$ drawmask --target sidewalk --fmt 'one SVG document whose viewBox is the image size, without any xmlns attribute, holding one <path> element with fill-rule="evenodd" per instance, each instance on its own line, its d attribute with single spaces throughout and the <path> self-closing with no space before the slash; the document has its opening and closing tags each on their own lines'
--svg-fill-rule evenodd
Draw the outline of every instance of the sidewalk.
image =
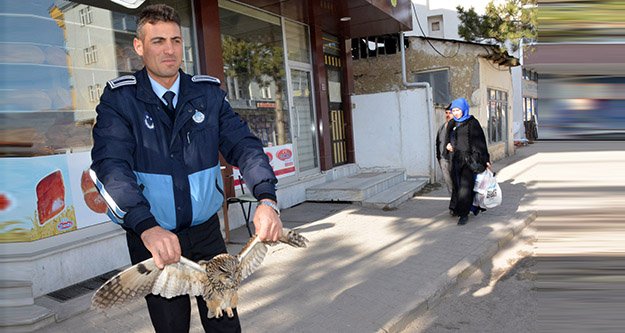
<svg viewBox="0 0 625 333">
<path fill-rule="evenodd" d="M 503 205 L 471 218 L 466 226 L 456 226 L 457 218 L 448 214 L 448 195 L 446 189 L 438 186 L 426 186 L 425 190 L 395 210 L 385 211 L 338 203 L 305 203 L 282 211 L 282 219 L 285 227 L 296 228 L 310 240 L 308 249 L 297 249 L 282 245 L 271 248 L 261 268 L 245 281 L 239 292 L 239 312 L 244 332 L 400 332 L 407 324 L 439 299 L 456 281 L 488 261 L 501 247 L 537 217 L 534 212 L 524 210 L 521 203 L 526 192 L 525 186 L 504 178 L 498 178 L 504 194 Z M 91 310 L 45 328 L 38 332 L 153 332 L 143 300 L 105 312 Z M 523 158 L 523 147 L 516 156 L 494 163 L 495 170 L 505 170 L 504 175 L 516 175 L 524 171 L 523 163 L 511 164 Z M 244 243 L 248 235 L 244 227 L 231 232 L 231 240 L 236 243 Z M 194 306 L 191 332 L 203 332 Z M 232 244 L 228 247 L 231 253 L 237 253 L 242 245 Z"/>
</svg>

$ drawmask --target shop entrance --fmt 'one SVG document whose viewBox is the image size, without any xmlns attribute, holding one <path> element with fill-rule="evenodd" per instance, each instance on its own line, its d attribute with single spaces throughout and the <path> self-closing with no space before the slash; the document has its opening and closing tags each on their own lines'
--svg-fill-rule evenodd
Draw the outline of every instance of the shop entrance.
<svg viewBox="0 0 625 333">
<path fill-rule="evenodd" d="M 328 34 L 324 34 L 323 39 L 324 61 L 327 74 L 327 82 L 329 102 L 329 115 L 331 131 L 330 130 L 332 153 L 332 161 L 334 166 L 345 164 L 348 162 L 347 151 L 347 141 L 344 105 L 342 99 L 342 65 L 340 55 L 340 46 L 338 38 Z"/>
</svg>

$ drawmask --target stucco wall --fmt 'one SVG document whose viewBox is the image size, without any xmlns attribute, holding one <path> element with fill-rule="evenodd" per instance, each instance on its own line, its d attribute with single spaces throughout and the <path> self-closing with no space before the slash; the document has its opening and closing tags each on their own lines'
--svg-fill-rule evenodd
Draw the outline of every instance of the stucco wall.
<svg viewBox="0 0 625 333">
<path fill-rule="evenodd" d="M 411 37 L 409 47 L 406 51 L 406 64 L 408 81 L 413 82 L 416 73 L 429 70 L 442 69 L 449 69 L 449 75 L 451 99 L 463 97 L 470 101 L 471 112 L 482 124 L 486 134 L 487 115 L 487 88 L 494 88 L 508 92 L 509 96 L 507 135 L 508 140 L 503 144 L 496 144 L 489 146 L 494 161 L 513 153 L 512 122 L 513 93 L 511 76 L 508 67 L 500 67 L 480 57 L 488 54 L 486 46 L 473 44 L 450 41 L 430 40 L 432 44 L 443 56 L 437 53 L 424 39 Z M 356 95 L 372 94 L 407 89 L 402 85 L 401 68 L 401 54 L 392 54 L 353 61 L 354 89 Z M 436 130 L 441 125 L 444 119 L 442 105 L 434 105 L 433 126 Z"/>
<path fill-rule="evenodd" d="M 498 66 L 483 58 L 479 58 L 480 70 L 480 87 L 478 108 L 474 110 L 473 114 L 481 123 L 486 135 L 488 111 L 488 100 L 487 89 L 489 88 L 504 91 L 508 93 L 508 105 L 506 131 L 507 134 L 503 143 L 495 143 L 489 145 L 489 151 L 491 155 L 491 160 L 495 161 L 514 153 L 514 144 L 512 132 L 513 128 L 513 113 L 512 113 L 514 97 L 514 92 L 512 86 L 512 82 L 509 68 Z"/>
<path fill-rule="evenodd" d="M 449 69 L 451 93 L 452 98 L 472 96 L 473 91 L 479 88 L 477 56 L 487 53 L 483 47 L 470 44 L 432 40 L 432 43 L 439 52 L 452 58 L 443 58 L 430 47 L 424 40 L 417 38 L 410 38 L 410 46 L 406 51 L 406 64 L 408 81 L 413 81 L 416 72 L 439 69 Z M 398 53 L 353 61 L 354 91 L 357 95 L 405 89 L 402 84 L 401 69 L 401 54 Z"/>
<path fill-rule="evenodd" d="M 354 140 L 356 155 L 356 162 L 360 167 L 367 168 L 379 167 L 384 168 L 404 168 L 408 176 L 420 176 L 433 177 L 434 161 L 432 146 L 434 138 L 432 128 L 433 124 L 428 118 L 432 112 L 428 103 L 432 95 L 425 89 L 412 89 L 393 92 L 385 92 L 352 96 L 353 108 Z"/>
</svg>

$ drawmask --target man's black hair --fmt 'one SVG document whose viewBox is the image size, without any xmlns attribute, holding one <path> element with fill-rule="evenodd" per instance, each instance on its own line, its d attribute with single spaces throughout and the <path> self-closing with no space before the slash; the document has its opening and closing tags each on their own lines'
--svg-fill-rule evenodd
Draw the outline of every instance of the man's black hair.
<svg viewBox="0 0 625 333">
<path fill-rule="evenodd" d="M 155 5 L 150 5 L 141 10 L 137 18 L 137 36 L 140 37 L 141 30 L 144 25 L 148 23 L 153 24 L 157 22 L 173 22 L 180 26 L 180 18 L 175 9 L 167 5 L 163 4 L 153 4 Z"/>
</svg>

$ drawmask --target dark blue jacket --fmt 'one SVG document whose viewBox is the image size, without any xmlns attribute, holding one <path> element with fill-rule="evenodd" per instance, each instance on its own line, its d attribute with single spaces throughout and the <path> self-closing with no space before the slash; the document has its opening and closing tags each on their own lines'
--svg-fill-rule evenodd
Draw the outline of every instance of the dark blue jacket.
<svg viewBox="0 0 625 333">
<path fill-rule="evenodd" d="M 246 123 L 230 107 L 225 92 L 221 90 L 217 79 L 202 75 L 191 76 L 180 71 L 180 86 L 175 119 L 173 123 L 167 115 L 161 101 L 152 90 L 145 68 L 132 75 L 124 76 L 110 81 L 104 91 L 98 106 L 96 123 L 93 129 L 92 169 L 91 176 L 109 207 L 108 215 L 116 222 L 140 234 L 147 229 L 157 225 L 175 231 L 205 222 L 221 208 L 223 201 L 223 187 L 218 152 L 231 164 L 239 167 L 248 186 L 259 199 L 265 197 L 275 198 L 275 185 L 277 181 L 261 143 L 250 131 Z"/>
</svg>

